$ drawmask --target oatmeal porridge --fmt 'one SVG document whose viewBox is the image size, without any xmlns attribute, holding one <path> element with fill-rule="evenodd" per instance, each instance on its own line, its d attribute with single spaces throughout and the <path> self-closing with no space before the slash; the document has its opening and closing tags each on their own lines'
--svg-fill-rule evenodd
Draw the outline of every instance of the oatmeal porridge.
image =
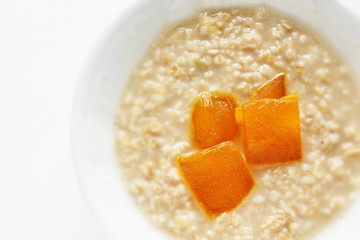
<svg viewBox="0 0 360 240">
<path fill-rule="evenodd" d="M 117 139 L 119 159 L 129 190 L 137 204 L 155 226 L 165 230 L 178 239 L 257 240 L 305 239 L 350 203 L 360 183 L 360 145 L 359 102 L 355 97 L 355 90 L 346 64 L 314 36 L 298 27 L 291 21 L 263 7 L 252 9 L 237 9 L 202 12 L 195 18 L 181 24 L 171 31 L 160 36 L 134 71 L 123 95 L 116 115 Z M 253 91 L 279 72 L 285 72 L 287 76 L 286 85 L 288 94 L 297 93 L 299 97 L 302 145 L 302 161 L 289 165 L 263 169 L 252 169 L 257 185 L 244 202 L 233 211 L 226 212 L 211 220 L 205 217 L 182 180 L 176 166 L 176 159 L 178 155 L 197 151 L 189 137 L 190 108 L 196 98 L 204 91 L 230 91 L 243 103 L 250 98 Z"/>
</svg>

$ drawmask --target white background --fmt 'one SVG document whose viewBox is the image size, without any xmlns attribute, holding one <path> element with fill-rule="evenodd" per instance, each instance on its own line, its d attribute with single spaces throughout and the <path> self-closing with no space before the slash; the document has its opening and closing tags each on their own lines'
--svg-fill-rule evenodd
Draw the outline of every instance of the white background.
<svg viewBox="0 0 360 240">
<path fill-rule="evenodd" d="M 123 12 L 137 0 L 0 0 L 0 240 L 77 240 L 108 239 L 87 207 L 76 178 L 75 167 L 72 160 L 69 139 L 72 103 L 77 81 L 86 62 L 96 46 Z M 348 7 L 360 14 L 360 7 L 356 0 L 340 0 Z"/>
</svg>

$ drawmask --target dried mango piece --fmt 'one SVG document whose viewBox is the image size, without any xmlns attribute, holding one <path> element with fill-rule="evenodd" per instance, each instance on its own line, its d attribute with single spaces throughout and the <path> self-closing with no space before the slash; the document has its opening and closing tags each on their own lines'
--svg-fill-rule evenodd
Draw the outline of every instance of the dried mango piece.
<svg viewBox="0 0 360 240">
<path fill-rule="evenodd" d="M 200 148 L 207 148 L 228 140 L 232 140 L 236 134 L 238 129 L 235 117 L 235 109 L 238 105 L 236 97 L 230 93 L 222 92 L 205 92 L 197 99 L 193 105 L 192 112 L 192 130 L 191 134 L 194 141 Z"/>
<path fill-rule="evenodd" d="M 284 73 L 280 73 L 270 80 L 267 81 L 261 86 L 256 90 L 254 91 L 252 96 L 249 101 L 251 101 L 263 98 L 280 98 L 284 96 L 285 96 L 285 85 L 284 80 L 285 82 L 285 77 Z"/>
<path fill-rule="evenodd" d="M 275 98 L 277 99 L 282 97 L 285 96 L 285 77 L 284 73 L 280 73 L 276 75 L 272 78 L 273 79 L 267 81 L 261 86 L 253 92 L 252 97 L 246 102 L 257 100 L 263 98 Z M 237 123 L 241 125 L 243 121 L 242 118 L 242 108 L 241 106 L 236 108 L 235 114 Z"/>
<path fill-rule="evenodd" d="M 231 210 L 240 204 L 247 196 L 255 184 L 253 176 L 242 156 L 238 148 L 230 140 L 188 156 L 179 156 L 177 160 L 178 169 L 187 186 L 196 200 L 207 216 L 212 217 Z"/>
<path fill-rule="evenodd" d="M 300 122 L 298 100 L 298 95 L 291 95 L 278 99 L 274 99 L 266 98 L 247 102 L 242 105 L 242 111 L 243 121 L 242 128 L 244 136 L 244 148 L 247 162 L 252 165 L 272 166 L 278 164 L 282 164 L 294 161 L 300 161 L 302 154 L 301 149 Z"/>
</svg>

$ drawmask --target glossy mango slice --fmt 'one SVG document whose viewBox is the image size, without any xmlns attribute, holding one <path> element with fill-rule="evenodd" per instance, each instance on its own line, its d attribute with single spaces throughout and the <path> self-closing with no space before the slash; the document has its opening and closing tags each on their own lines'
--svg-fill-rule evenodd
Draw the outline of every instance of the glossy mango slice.
<svg viewBox="0 0 360 240">
<path fill-rule="evenodd" d="M 230 93 L 220 92 L 208 92 L 202 93 L 198 99 L 194 102 L 192 110 L 192 126 L 191 133 L 194 143 L 201 148 L 207 148 L 228 140 L 232 140 L 236 134 L 238 129 L 235 117 L 235 109 L 238 105 L 236 97 Z"/>
<path fill-rule="evenodd" d="M 267 81 L 261 86 L 253 92 L 252 97 L 246 102 L 257 100 L 263 98 L 275 98 L 277 99 L 282 97 L 285 96 L 285 77 L 284 73 L 280 73 L 276 75 L 271 79 Z M 243 123 L 242 112 L 242 108 L 241 106 L 236 108 L 235 114 L 237 123 L 241 125 Z"/>
<path fill-rule="evenodd" d="M 266 81 L 263 85 L 253 92 L 252 96 L 249 101 L 251 101 L 263 98 L 280 98 L 284 96 L 285 96 L 285 85 L 284 80 L 285 82 L 285 77 L 284 73 L 280 73 L 270 80 Z"/>
<path fill-rule="evenodd" d="M 242 118 L 243 122 L 242 127 L 244 139 L 244 148 L 247 162 L 252 165 L 265 166 L 270 166 L 287 163 L 300 160 L 302 155 L 301 147 L 300 128 L 300 122 L 298 100 L 298 95 L 290 95 L 277 99 L 266 98 L 247 102 L 242 105 Z"/>
<path fill-rule="evenodd" d="M 196 201 L 209 218 L 231 210 L 240 204 L 248 195 L 254 186 L 255 182 L 252 174 L 238 149 L 233 142 L 228 141 L 188 156 L 179 156 L 177 160 L 178 169 L 186 184 Z"/>
</svg>

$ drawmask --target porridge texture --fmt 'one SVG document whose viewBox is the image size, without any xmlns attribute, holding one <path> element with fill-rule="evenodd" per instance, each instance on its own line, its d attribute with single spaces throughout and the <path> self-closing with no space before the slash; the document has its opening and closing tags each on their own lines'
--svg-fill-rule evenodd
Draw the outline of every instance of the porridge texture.
<svg viewBox="0 0 360 240">
<path fill-rule="evenodd" d="M 211 240 L 271 240 L 307 239 L 311 234 L 349 204 L 355 195 L 355 191 L 360 184 L 360 166 L 359 105 L 346 64 L 309 33 L 293 25 L 293 22 L 263 7 L 244 10 L 236 9 L 202 12 L 195 18 L 160 36 L 134 71 L 127 87 L 123 93 L 116 117 L 117 137 L 120 164 L 130 191 L 136 203 L 146 214 L 153 224 L 165 230 L 178 239 Z M 179 175 L 176 165 L 176 156 L 196 151 L 189 138 L 189 117 L 192 103 L 202 92 L 219 90 L 231 92 L 239 98 L 242 104 L 251 96 L 252 91 L 279 72 L 287 73 L 287 94 L 295 93 L 299 94 L 303 152 L 303 162 L 290 165 L 265 169 L 253 169 L 257 183 L 256 187 L 239 207 L 212 220 L 207 219 L 191 196 Z"/>
</svg>

